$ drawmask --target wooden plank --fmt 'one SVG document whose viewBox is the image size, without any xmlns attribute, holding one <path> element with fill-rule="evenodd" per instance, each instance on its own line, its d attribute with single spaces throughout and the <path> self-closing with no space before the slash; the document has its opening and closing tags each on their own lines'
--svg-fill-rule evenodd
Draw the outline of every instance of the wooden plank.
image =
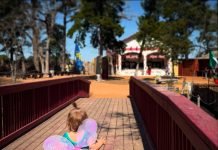
<svg viewBox="0 0 218 150">
<path fill-rule="evenodd" d="M 128 99 L 124 99 L 123 108 L 123 112 L 124 116 L 123 120 L 124 124 L 123 123 L 124 129 L 124 149 L 134 150 L 133 149 L 133 139 L 131 131 L 130 119 L 128 109 L 128 105 L 129 105 L 131 104 L 126 102 L 130 100 Z"/>
<path fill-rule="evenodd" d="M 124 142 L 123 133 L 123 116 L 124 118 L 123 109 L 123 99 L 118 99 L 117 102 L 118 100 L 117 112 L 115 113 L 116 119 L 116 128 L 115 128 L 116 130 L 115 141 L 114 145 L 116 149 L 120 150 L 124 149 L 124 144 L 123 140 Z"/>
<path fill-rule="evenodd" d="M 105 137 L 107 140 L 106 145 L 101 148 L 101 150 L 122 150 L 126 149 L 131 150 L 135 149 L 136 150 L 140 150 L 144 149 L 142 142 L 142 138 L 141 138 L 137 123 L 135 119 L 133 111 L 130 100 L 127 98 L 120 99 L 104 98 L 95 99 L 83 98 L 76 101 L 78 106 L 86 111 L 89 117 L 95 119 L 98 124 L 98 137 Z M 66 122 L 68 112 L 72 109 L 72 105 L 70 105 L 65 108 L 41 124 L 37 127 L 33 129 L 6 147 L 5 146 L 4 150 L 23 149 L 29 149 L 42 150 L 42 145 L 44 140 L 51 135 L 56 135 L 54 134 L 62 135 L 67 131 Z"/>
<path fill-rule="evenodd" d="M 40 136 L 41 137 L 44 133 L 45 135 L 47 131 L 50 132 L 55 130 L 56 129 L 54 125 L 56 125 L 61 119 L 66 118 L 66 113 L 68 113 L 72 106 L 70 105 L 64 109 L 60 111 L 46 121 L 41 124 L 24 135 L 6 147 L 4 148 L 9 149 L 23 149 L 24 145 L 25 146 L 31 145 L 31 141 L 37 141 L 32 139 L 37 139 L 38 142 L 38 136 Z M 46 139 L 42 139 L 40 138 L 41 142 L 42 142 Z M 48 136 L 53 134 L 54 133 L 50 133 Z M 77 101 L 80 103 L 83 101 L 79 102 L 79 100 Z M 67 123 L 63 124 L 66 125 L 66 124 Z M 21 148 L 18 147 L 22 146 L 21 147 Z"/>
<path fill-rule="evenodd" d="M 116 124 L 117 118 L 116 118 L 118 107 L 118 100 L 116 99 L 111 99 L 113 103 L 114 107 L 113 111 L 111 113 L 111 117 L 109 123 L 108 131 L 107 136 L 107 144 L 105 145 L 105 149 L 108 150 L 112 148 L 115 149 L 116 147 L 115 148 L 115 143 L 117 139 L 116 138 Z M 109 114 L 110 116 L 110 113 Z"/>
<path fill-rule="evenodd" d="M 132 108 L 130 100 L 128 100 L 127 103 L 128 114 L 130 119 L 130 124 L 132 136 L 133 142 L 133 149 L 139 150 L 143 150 L 144 149 L 142 140 L 140 136 L 140 131 L 139 131 L 135 116 L 134 115 L 133 108 Z"/>
<path fill-rule="evenodd" d="M 111 125 L 112 123 L 111 122 L 113 114 L 113 113 L 115 106 L 115 102 L 117 102 L 113 99 L 109 99 L 109 101 L 111 101 L 110 105 L 109 106 L 106 114 L 105 115 L 105 119 L 102 125 L 99 135 L 101 137 L 106 137 L 107 142 L 106 142 L 105 146 L 102 147 L 102 149 L 107 150 L 113 149 L 114 138 L 112 134 L 114 132 L 111 130 L 110 129 L 112 125 Z M 115 135 L 115 130 L 114 133 Z"/>
</svg>

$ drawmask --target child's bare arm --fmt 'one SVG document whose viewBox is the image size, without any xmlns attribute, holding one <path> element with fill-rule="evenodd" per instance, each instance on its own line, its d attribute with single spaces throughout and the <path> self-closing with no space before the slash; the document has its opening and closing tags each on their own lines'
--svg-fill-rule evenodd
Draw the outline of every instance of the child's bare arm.
<svg viewBox="0 0 218 150">
<path fill-rule="evenodd" d="M 100 149 L 100 147 L 106 143 L 106 142 L 105 138 L 101 138 L 99 139 L 98 139 L 96 143 L 91 145 L 89 148 L 91 149 L 89 150 L 96 150 Z"/>
</svg>

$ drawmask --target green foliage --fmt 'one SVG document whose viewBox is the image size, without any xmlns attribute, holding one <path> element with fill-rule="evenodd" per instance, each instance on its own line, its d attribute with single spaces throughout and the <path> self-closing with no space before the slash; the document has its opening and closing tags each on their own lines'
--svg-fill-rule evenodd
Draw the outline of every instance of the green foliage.
<svg viewBox="0 0 218 150">
<path fill-rule="evenodd" d="M 124 31 L 122 26 L 121 28 L 120 22 L 121 16 L 120 18 L 119 13 L 123 11 L 123 8 L 122 8 L 124 4 L 123 0 L 114 0 L 116 1 L 107 0 L 101 1 L 103 0 L 81 0 L 81 2 L 80 11 L 73 16 L 72 15 L 72 20 L 75 22 L 68 32 L 68 34 L 71 38 L 77 32 L 78 32 L 77 39 L 82 42 L 82 45 L 85 45 L 85 40 L 87 33 L 91 33 L 91 43 L 95 48 L 100 47 L 100 51 L 104 51 L 102 49 L 113 48 L 115 44 L 114 43 L 118 42 L 116 39 L 117 36 L 121 36 Z"/>
<path fill-rule="evenodd" d="M 138 24 L 139 28 L 139 32 L 137 35 L 139 42 L 145 39 L 149 39 L 153 38 L 159 41 L 159 45 L 161 52 L 168 55 L 174 60 L 178 59 L 178 56 L 187 56 L 193 49 L 193 43 L 189 38 L 193 31 L 199 29 L 201 24 L 203 24 L 202 17 L 208 9 L 206 4 L 206 0 L 192 0 L 194 1 L 186 0 L 183 1 L 179 0 L 144 0 L 142 4 L 144 11 L 144 16 L 140 16 Z"/>
<path fill-rule="evenodd" d="M 0 23 L 0 44 L 2 47 L 1 51 L 7 51 L 11 53 L 13 53 L 16 49 L 16 51 L 20 51 L 21 50 L 21 46 L 25 45 L 30 46 L 29 42 L 27 41 L 26 32 L 27 31 L 29 26 L 27 21 L 22 18 L 26 18 L 26 14 L 24 10 L 28 7 L 24 0 L 17 0 L 12 2 L 8 0 L 2 0 L 4 1 L 0 4 L 0 8 L 2 8 L 0 11 L 1 20 Z"/>
<path fill-rule="evenodd" d="M 55 23 L 54 28 L 52 35 L 50 46 L 51 52 L 56 53 L 60 53 L 60 52 L 63 47 L 65 35 L 64 32 L 65 32 L 63 26 L 61 25 L 56 24 Z"/>
<path fill-rule="evenodd" d="M 200 31 L 200 35 L 198 39 L 198 42 L 201 42 L 203 45 L 203 49 L 205 49 L 201 52 L 205 53 L 209 53 L 209 50 L 213 48 L 217 48 L 218 46 L 218 27 L 217 29 L 218 23 L 218 7 L 218 1 L 214 9 L 211 9 L 205 13 L 204 17 L 201 19 L 205 22 L 201 25 Z"/>
<path fill-rule="evenodd" d="M 12 0 L 14 1 L 8 0 L 1 0 L 0 5 L 0 19 L 2 19 L 11 15 L 8 14 L 13 14 L 15 12 L 18 14 L 22 12 L 22 10 L 18 7 L 25 1 L 23 0 Z"/>
</svg>

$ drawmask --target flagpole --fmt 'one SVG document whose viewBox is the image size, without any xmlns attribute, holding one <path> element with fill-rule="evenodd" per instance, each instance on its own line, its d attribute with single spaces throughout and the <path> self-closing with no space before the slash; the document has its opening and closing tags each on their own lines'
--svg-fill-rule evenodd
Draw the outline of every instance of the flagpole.
<svg viewBox="0 0 218 150">
<path fill-rule="evenodd" d="M 209 72 L 208 81 L 207 94 L 208 99 L 209 99 L 209 95 L 210 97 L 209 92 L 210 82 L 209 82 L 211 74 L 211 69 L 209 67 Z"/>
</svg>

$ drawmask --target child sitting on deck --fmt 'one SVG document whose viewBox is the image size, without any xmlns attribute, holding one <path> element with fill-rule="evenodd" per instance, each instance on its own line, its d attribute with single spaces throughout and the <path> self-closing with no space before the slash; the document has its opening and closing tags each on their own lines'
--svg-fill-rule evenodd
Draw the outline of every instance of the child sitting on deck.
<svg viewBox="0 0 218 150">
<path fill-rule="evenodd" d="M 66 132 L 63 136 L 69 140 L 73 145 L 76 145 L 77 137 L 77 132 L 79 128 L 83 121 L 87 119 L 88 117 L 85 111 L 82 110 L 77 107 L 76 103 L 73 103 L 74 107 L 74 109 L 73 109 L 68 113 L 67 124 L 69 131 L 70 132 Z M 99 149 L 104 143 L 105 145 L 105 140 L 103 139 L 99 139 L 95 144 L 95 141 L 91 142 L 89 146 L 89 149 L 95 149 L 93 150 Z"/>
<path fill-rule="evenodd" d="M 75 103 L 73 104 L 74 108 L 68 113 L 67 122 L 67 124 L 69 131 L 64 133 L 63 137 L 61 136 L 55 135 L 57 136 L 51 136 L 45 140 L 43 147 L 47 150 L 56 150 L 60 149 L 67 150 L 73 150 L 84 149 L 89 150 L 87 149 L 94 150 L 98 150 L 104 143 L 105 145 L 105 139 L 102 138 L 96 141 L 97 137 L 97 124 L 95 120 L 91 119 L 89 119 L 85 111 L 77 107 Z"/>
</svg>

